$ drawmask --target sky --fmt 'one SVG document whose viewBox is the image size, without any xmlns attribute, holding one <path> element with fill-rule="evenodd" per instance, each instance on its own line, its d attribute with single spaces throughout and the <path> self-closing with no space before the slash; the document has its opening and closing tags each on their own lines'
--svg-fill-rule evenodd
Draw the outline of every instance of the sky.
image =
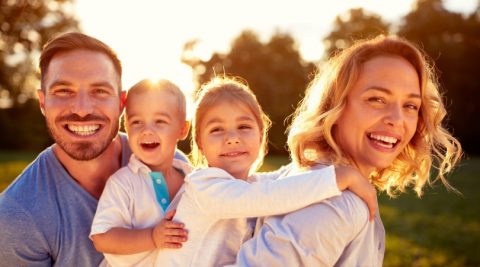
<svg viewBox="0 0 480 267">
<path fill-rule="evenodd" d="M 193 88 L 191 69 L 180 61 L 183 45 L 188 41 L 195 39 L 199 40 L 198 55 L 207 60 L 212 51 L 224 52 L 228 51 L 231 41 L 246 29 L 254 30 L 263 41 L 268 41 L 272 34 L 278 31 L 289 33 L 295 38 L 302 56 L 309 61 L 319 60 L 323 54 L 322 40 L 331 30 L 334 18 L 352 8 L 361 7 L 365 10 L 382 16 L 385 21 L 397 24 L 403 16 L 409 12 L 416 0 L 335 0 L 333 5 L 331 1 L 307 0 L 235 0 L 177 0 L 173 1 L 157 0 L 138 0 L 134 1 L 118 0 L 77 0 L 74 9 L 84 33 L 91 35 L 107 43 L 118 53 L 124 67 L 123 86 L 128 88 L 143 78 L 159 79 L 164 78 L 174 81 L 188 96 Z M 478 0 L 445 0 L 446 7 L 453 11 L 465 13 L 473 12 Z"/>
</svg>

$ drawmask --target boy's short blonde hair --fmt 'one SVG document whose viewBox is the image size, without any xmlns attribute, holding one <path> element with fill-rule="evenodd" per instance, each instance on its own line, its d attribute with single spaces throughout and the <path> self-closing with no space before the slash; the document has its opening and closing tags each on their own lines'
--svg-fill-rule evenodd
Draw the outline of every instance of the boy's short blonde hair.
<svg viewBox="0 0 480 267">
<path fill-rule="evenodd" d="M 288 144 L 293 161 L 301 167 L 308 167 L 319 163 L 332 164 L 338 164 L 345 161 L 345 154 L 332 137 L 332 128 L 344 110 L 348 94 L 358 78 L 363 64 L 370 59 L 380 56 L 396 56 L 407 60 L 415 69 L 418 74 L 422 101 L 416 132 L 411 141 L 389 167 L 378 172 L 371 177 L 373 183 L 381 190 L 386 190 L 389 195 L 393 195 L 397 191 L 403 192 L 407 186 L 412 185 L 417 194 L 421 196 L 424 185 L 430 181 L 430 170 L 433 165 L 438 169 L 437 179 L 441 180 L 447 188 L 452 188 L 445 178 L 445 174 L 450 172 L 461 156 L 462 152 L 461 145 L 442 125 L 446 112 L 433 69 L 429 64 L 421 51 L 408 41 L 397 37 L 379 36 L 370 40 L 360 41 L 331 58 L 307 88 L 306 95 L 295 112 L 288 136 Z"/>
<path fill-rule="evenodd" d="M 173 83 L 167 80 L 162 79 L 154 82 L 148 79 L 145 79 L 138 82 L 134 85 L 127 91 L 126 102 L 126 108 L 130 103 L 131 96 L 139 95 L 152 90 L 164 90 L 172 94 L 177 100 L 178 112 L 180 121 L 186 121 L 186 101 L 184 93 Z"/>
</svg>

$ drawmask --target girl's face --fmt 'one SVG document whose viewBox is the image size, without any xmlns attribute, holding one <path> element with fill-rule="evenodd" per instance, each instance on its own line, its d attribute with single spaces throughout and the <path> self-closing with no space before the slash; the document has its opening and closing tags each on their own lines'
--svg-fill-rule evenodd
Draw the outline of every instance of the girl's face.
<svg viewBox="0 0 480 267">
<path fill-rule="evenodd" d="M 200 124 L 200 133 L 197 140 L 199 148 L 205 157 L 210 167 L 217 167 L 223 169 L 238 179 L 246 179 L 253 164 L 256 160 L 260 151 L 262 135 L 258 124 L 252 112 L 244 104 L 228 101 L 222 101 L 208 109 L 205 114 Z"/>
<path fill-rule="evenodd" d="M 334 139 L 344 152 L 361 171 L 367 177 L 373 170 L 379 170 L 389 167 L 414 136 L 417 126 L 421 101 L 419 78 L 413 66 L 403 58 L 392 56 L 378 56 L 364 63 L 357 80 L 347 98 L 346 106 L 333 131 Z"/>
</svg>

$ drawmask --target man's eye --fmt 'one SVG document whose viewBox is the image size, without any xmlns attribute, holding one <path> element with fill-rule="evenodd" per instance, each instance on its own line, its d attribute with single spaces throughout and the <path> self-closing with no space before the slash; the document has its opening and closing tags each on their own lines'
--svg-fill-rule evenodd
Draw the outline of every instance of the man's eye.
<svg viewBox="0 0 480 267">
<path fill-rule="evenodd" d="M 98 95 L 104 95 L 109 94 L 109 91 L 102 88 L 98 88 L 94 90 L 94 93 Z"/>
<path fill-rule="evenodd" d="M 61 95 L 67 95 L 72 93 L 72 91 L 70 89 L 66 88 L 60 88 L 55 90 L 54 89 L 54 94 Z"/>
</svg>

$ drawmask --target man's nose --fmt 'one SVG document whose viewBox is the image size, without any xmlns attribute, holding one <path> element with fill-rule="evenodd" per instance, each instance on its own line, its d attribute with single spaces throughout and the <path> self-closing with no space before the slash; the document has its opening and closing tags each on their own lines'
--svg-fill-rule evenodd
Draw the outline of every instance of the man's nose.
<svg viewBox="0 0 480 267">
<path fill-rule="evenodd" d="M 85 117 L 85 116 L 93 113 L 94 105 L 93 100 L 92 100 L 87 92 L 80 91 L 72 101 L 74 102 L 72 103 L 71 104 L 71 112 L 80 116 L 81 117 Z"/>
</svg>

